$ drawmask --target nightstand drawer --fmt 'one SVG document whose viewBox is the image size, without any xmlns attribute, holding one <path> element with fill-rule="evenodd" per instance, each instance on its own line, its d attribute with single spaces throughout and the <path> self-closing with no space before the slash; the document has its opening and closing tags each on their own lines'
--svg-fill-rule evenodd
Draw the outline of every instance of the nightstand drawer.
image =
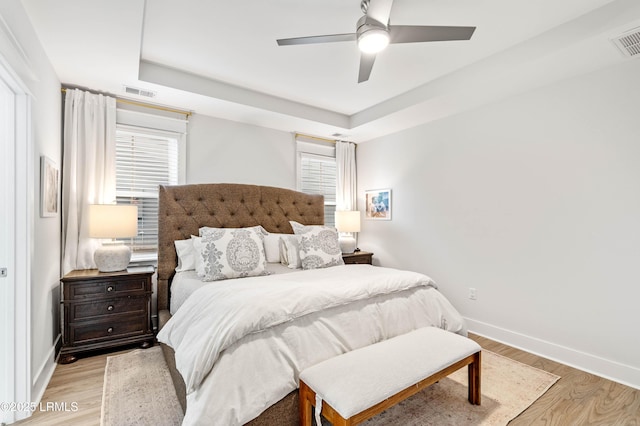
<svg viewBox="0 0 640 426">
<path fill-rule="evenodd" d="M 70 306 L 70 316 L 69 321 L 98 319 L 117 314 L 131 313 L 145 315 L 147 308 L 148 298 L 144 297 L 126 297 L 124 298 L 103 300 L 96 302 L 88 302 L 84 303 L 80 302 L 75 303 Z"/>
<path fill-rule="evenodd" d="M 85 282 L 71 283 L 68 287 L 67 300 L 71 300 L 94 299 L 98 297 L 104 297 L 130 295 L 144 294 L 146 287 L 146 279 L 136 278 L 138 279 L 118 280 L 110 280 L 90 282 Z"/>
<path fill-rule="evenodd" d="M 345 264 L 372 264 L 372 259 L 373 253 L 369 252 L 360 251 L 350 254 L 343 254 L 342 256 Z"/>
<path fill-rule="evenodd" d="M 86 324 L 69 324 L 69 329 L 71 341 L 75 345 L 85 344 L 105 340 L 109 340 L 115 337 L 126 337 L 139 335 L 143 335 L 147 330 L 147 323 L 146 318 L 139 316 L 133 316 L 128 318 L 120 318 L 116 321 L 104 321 L 96 323 Z"/>
<path fill-rule="evenodd" d="M 344 263 L 349 264 L 372 264 L 371 257 L 366 256 L 362 256 L 360 257 L 355 257 L 350 259 L 346 262 Z"/>
</svg>

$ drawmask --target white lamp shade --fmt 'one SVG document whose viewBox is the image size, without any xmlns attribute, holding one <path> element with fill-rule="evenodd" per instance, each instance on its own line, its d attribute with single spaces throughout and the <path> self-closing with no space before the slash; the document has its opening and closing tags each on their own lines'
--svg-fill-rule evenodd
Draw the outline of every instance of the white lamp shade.
<svg viewBox="0 0 640 426">
<path fill-rule="evenodd" d="M 92 238 L 124 238 L 135 237 L 137 234 L 137 221 L 138 217 L 137 206 L 130 205 L 100 204 L 93 204 L 89 206 L 89 236 Z"/>
<path fill-rule="evenodd" d="M 360 211 L 335 211 L 335 217 L 336 229 L 340 232 L 360 232 Z"/>
</svg>

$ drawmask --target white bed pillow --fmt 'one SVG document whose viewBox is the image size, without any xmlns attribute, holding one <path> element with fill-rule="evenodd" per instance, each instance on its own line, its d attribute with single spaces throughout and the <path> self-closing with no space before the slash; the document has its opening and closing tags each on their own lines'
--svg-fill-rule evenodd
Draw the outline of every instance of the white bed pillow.
<svg viewBox="0 0 640 426">
<path fill-rule="evenodd" d="M 195 236 L 191 236 L 194 253 L 194 260 L 195 270 L 197 274 L 200 278 L 204 278 L 204 263 L 202 255 L 202 238 Z"/>
<path fill-rule="evenodd" d="M 295 234 L 300 236 L 300 254 L 302 269 L 314 269 L 342 265 L 344 264 L 341 251 L 338 240 L 338 233 L 336 229 L 332 227 L 317 225 L 303 225 L 291 220 L 290 222 Z"/>
<path fill-rule="evenodd" d="M 264 246 L 266 259 L 268 263 L 276 263 L 281 261 L 280 248 L 280 239 L 282 235 L 286 235 L 288 234 L 274 233 L 268 233 L 264 238 Z"/>
<path fill-rule="evenodd" d="M 266 259 L 263 242 L 263 236 L 260 231 L 252 228 L 224 228 L 213 232 L 205 232 L 201 240 L 201 253 L 204 269 L 203 281 L 210 281 L 253 276 L 267 275 L 266 266 Z"/>
<path fill-rule="evenodd" d="M 298 269 L 302 268 L 300 254 L 300 235 L 284 234 L 280 235 L 279 242 L 280 263 L 291 269 Z"/>
<path fill-rule="evenodd" d="M 186 240 L 178 240 L 174 241 L 176 252 L 178 259 L 178 264 L 174 271 L 178 272 L 182 272 L 190 270 L 195 270 L 195 256 L 196 254 L 193 245 L 192 239 L 188 239 Z"/>
</svg>

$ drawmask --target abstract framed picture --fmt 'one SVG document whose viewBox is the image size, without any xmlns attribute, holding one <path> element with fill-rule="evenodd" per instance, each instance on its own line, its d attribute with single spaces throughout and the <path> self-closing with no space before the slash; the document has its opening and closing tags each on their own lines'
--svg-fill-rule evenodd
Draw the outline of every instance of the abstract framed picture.
<svg viewBox="0 0 640 426">
<path fill-rule="evenodd" d="M 391 200 L 391 189 L 380 189 L 378 190 L 371 190 L 365 191 L 366 210 L 365 217 L 366 219 L 375 220 L 391 220 L 392 205 Z"/>
<path fill-rule="evenodd" d="M 40 161 L 41 170 L 40 205 L 40 217 L 55 217 L 58 213 L 58 207 L 59 193 L 58 189 L 59 185 L 59 170 L 51 159 L 45 156 L 41 156 Z"/>
</svg>

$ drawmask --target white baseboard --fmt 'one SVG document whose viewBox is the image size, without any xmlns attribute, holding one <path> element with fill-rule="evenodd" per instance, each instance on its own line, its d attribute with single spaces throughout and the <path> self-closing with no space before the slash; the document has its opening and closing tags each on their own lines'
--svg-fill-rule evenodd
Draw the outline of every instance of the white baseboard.
<svg viewBox="0 0 640 426">
<path fill-rule="evenodd" d="M 61 337 L 60 333 L 57 337 L 40 367 L 32 382 L 32 402 L 39 403 L 41 400 L 48 385 L 55 370 L 56 364 L 56 348 Z"/>
<path fill-rule="evenodd" d="M 570 348 L 509 330 L 465 317 L 469 331 L 473 333 L 531 353 L 572 367 L 640 390 L 640 369 L 635 367 L 623 364 Z"/>
</svg>

